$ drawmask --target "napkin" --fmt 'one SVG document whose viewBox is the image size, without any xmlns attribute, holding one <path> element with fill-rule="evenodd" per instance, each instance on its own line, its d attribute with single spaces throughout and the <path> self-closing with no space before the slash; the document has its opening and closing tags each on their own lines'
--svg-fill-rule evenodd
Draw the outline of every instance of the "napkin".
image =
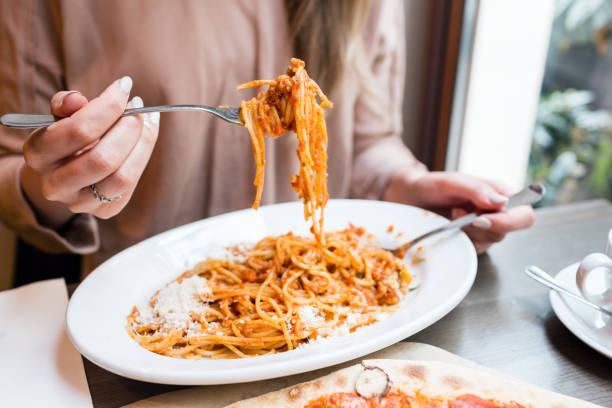
<svg viewBox="0 0 612 408">
<path fill-rule="evenodd" d="M 89 392 L 81 356 L 68 339 L 65 327 L 65 315 L 68 299 L 66 286 L 63 279 L 55 279 L 35 283 L 11 290 L 0 292 L 0 398 L 2 406 L 11 407 L 93 407 Z"/>
</svg>

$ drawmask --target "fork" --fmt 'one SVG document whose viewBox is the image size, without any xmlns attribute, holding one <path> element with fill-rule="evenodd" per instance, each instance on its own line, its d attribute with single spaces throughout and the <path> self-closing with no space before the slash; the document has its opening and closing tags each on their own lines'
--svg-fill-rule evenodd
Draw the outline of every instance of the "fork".
<svg viewBox="0 0 612 408">
<path fill-rule="evenodd" d="M 164 105 L 159 106 L 127 109 L 123 112 L 122 116 L 134 115 L 138 114 L 154 112 L 191 111 L 204 111 L 212 114 L 230 123 L 243 126 L 244 124 L 240 117 L 240 107 L 216 107 L 200 105 Z M 0 124 L 10 128 L 18 128 L 25 129 L 45 127 L 49 126 L 61 119 L 50 115 L 20 114 L 5 114 L 0 119 Z"/>
<path fill-rule="evenodd" d="M 440 227 L 425 233 L 405 243 L 395 247 L 387 246 L 381 246 L 385 249 L 390 251 L 395 255 L 402 258 L 404 253 L 412 246 L 426 238 L 444 231 L 465 226 L 473 222 L 479 215 L 475 213 L 471 213 L 456 219 Z M 518 206 L 537 203 L 542 198 L 545 193 L 545 188 L 542 184 L 536 183 L 528 186 L 514 195 L 510 196 L 506 204 L 502 207 L 500 211 L 506 211 Z"/>
</svg>

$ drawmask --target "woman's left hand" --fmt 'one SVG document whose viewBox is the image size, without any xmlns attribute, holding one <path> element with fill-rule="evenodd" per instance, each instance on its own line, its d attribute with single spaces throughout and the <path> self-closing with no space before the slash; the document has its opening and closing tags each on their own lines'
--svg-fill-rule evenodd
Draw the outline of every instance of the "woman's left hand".
<svg viewBox="0 0 612 408">
<path fill-rule="evenodd" d="M 412 205 L 430 210 L 452 219 L 462 216 L 469 212 L 478 212 L 498 210 L 507 202 L 507 198 L 512 192 L 505 186 L 499 183 L 459 173 L 449 172 L 428 172 L 414 175 L 404 172 L 398 172 L 392 176 L 383 198 L 387 201 L 392 201 Z M 534 212 L 531 206 L 522 206 L 503 212 L 482 214 L 469 226 L 463 228 L 464 232 L 471 238 L 478 254 L 483 253 L 494 243 L 501 241 L 508 232 L 529 227 L 534 223 L 535 217 Z"/>
</svg>

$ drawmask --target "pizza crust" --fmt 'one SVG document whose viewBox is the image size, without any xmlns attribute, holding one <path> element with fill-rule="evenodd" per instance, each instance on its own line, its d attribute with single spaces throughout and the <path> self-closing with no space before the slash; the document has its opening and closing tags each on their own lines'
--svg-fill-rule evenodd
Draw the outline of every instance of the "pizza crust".
<svg viewBox="0 0 612 408">
<path fill-rule="evenodd" d="M 383 359 L 379 360 L 365 360 L 364 365 L 380 367 L 389 375 L 396 389 L 409 393 L 418 391 L 429 397 L 439 397 L 451 399 L 466 393 L 474 394 L 486 399 L 494 399 L 503 402 L 515 401 L 527 407 L 548 408 L 594 408 L 599 406 L 587 402 L 548 391 L 534 386 L 481 371 L 441 362 Z M 309 402 L 323 395 L 339 392 L 355 392 L 355 383 L 363 368 L 358 364 L 332 373 L 315 380 L 307 382 L 232 404 L 225 408 L 258 408 L 270 406 L 280 406 L 290 408 L 301 408 Z"/>
</svg>

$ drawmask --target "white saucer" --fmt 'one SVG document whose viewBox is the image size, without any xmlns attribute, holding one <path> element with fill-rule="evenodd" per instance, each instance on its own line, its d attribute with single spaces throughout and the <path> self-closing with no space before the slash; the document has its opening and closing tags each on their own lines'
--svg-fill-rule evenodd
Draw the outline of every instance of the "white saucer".
<svg viewBox="0 0 612 408">
<path fill-rule="evenodd" d="M 609 358 L 612 358 L 612 319 L 608 317 L 608 323 L 605 325 L 603 314 L 567 296 L 563 296 L 555 291 L 551 290 L 549 296 L 553 310 L 564 325 L 579 338 L 588 345 Z M 575 276 L 579 264 L 575 263 L 566 267 L 557 274 L 556 278 L 561 285 L 567 288 L 575 293 L 579 293 L 578 289 L 575 282 Z"/>
</svg>

